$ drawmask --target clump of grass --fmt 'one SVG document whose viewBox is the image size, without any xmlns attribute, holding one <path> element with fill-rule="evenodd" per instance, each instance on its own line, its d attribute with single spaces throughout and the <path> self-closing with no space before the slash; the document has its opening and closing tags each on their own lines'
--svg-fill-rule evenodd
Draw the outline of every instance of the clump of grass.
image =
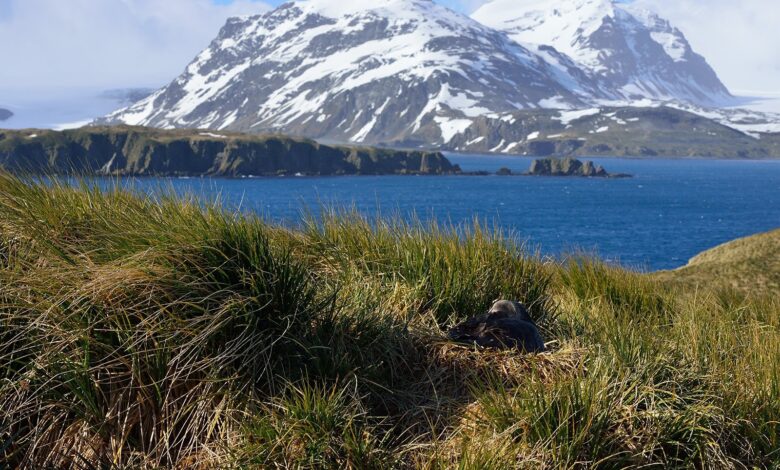
<svg viewBox="0 0 780 470">
<path fill-rule="evenodd" d="M 16 468 L 183 468 L 195 466 L 229 468 L 586 468 L 590 467 L 769 468 L 780 462 L 780 306 L 774 297 L 749 296 L 736 291 L 687 290 L 581 256 L 563 263 L 543 262 L 511 236 L 483 226 L 445 227 L 413 221 L 369 219 L 348 211 L 326 211 L 296 231 L 171 195 L 148 197 L 116 189 L 103 191 L 84 182 L 72 185 L 0 175 L 0 465 Z M 541 325 L 552 351 L 539 355 L 483 350 L 448 343 L 442 331 L 451 323 L 485 310 L 499 297 L 524 301 Z"/>
<path fill-rule="evenodd" d="M 659 383 L 648 381 L 646 373 L 621 370 L 604 357 L 588 362 L 574 375 L 561 375 L 555 380 L 544 382 L 531 380 L 521 386 L 506 387 L 502 382 L 488 383 L 476 392 L 477 401 L 468 411 L 457 440 L 461 446 L 480 448 L 490 441 L 510 442 L 518 467 L 575 468 L 584 465 L 606 465 L 624 468 L 638 466 L 679 467 L 728 464 L 717 442 L 721 410 L 709 403 L 709 397 L 702 395 L 681 396 L 674 390 L 681 385 L 675 382 Z M 455 462 L 463 463 L 461 454 Z"/>
<path fill-rule="evenodd" d="M 780 411 L 780 367 L 776 359 L 780 356 L 780 336 L 778 328 L 780 317 L 780 305 L 775 297 L 747 299 L 743 294 L 729 290 L 704 295 L 698 292 L 684 305 L 680 315 L 680 328 L 676 329 L 669 339 L 678 351 L 699 370 L 714 377 L 714 402 L 723 409 L 724 419 L 733 424 L 723 436 L 724 445 L 729 447 L 730 451 L 739 456 L 761 456 L 764 462 L 780 462 L 780 421 L 777 416 Z"/>
<path fill-rule="evenodd" d="M 488 230 L 477 221 L 470 227 L 442 227 L 434 223 L 426 225 L 418 221 L 407 222 L 400 218 L 370 220 L 352 211 L 327 211 L 319 218 L 309 217 L 305 230 L 309 250 L 332 270 L 348 273 L 354 271 L 396 288 L 405 288 L 413 301 L 410 306 L 411 313 L 429 312 L 441 325 L 484 311 L 495 299 L 506 298 L 518 299 L 526 304 L 537 321 L 544 324 L 555 311 L 548 293 L 551 277 L 549 273 L 536 257 L 528 256 L 522 244 L 498 232 Z"/>
<path fill-rule="evenodd" d="M 291 384 L 277 397 L 256 411 L 256 419 L 250 420 L 247 431 L 250 444 L 240 450 L 239 464 L 253 467 L 316 468 L 372 468 L 389 467 L 393 462 L 392 455 L 382 448 L 381 429 L 370 423 L 365 409 L 353 386 L 335 384 L 329 387 L 304 381 L 298 384 Z"/>
<path fill-rule="evenodd" d="M 3 412 L 13 443 L 8 452 L 22 465 L 57 465 L 76 456 L 101 456 L 120 461 L 133 451 L 142 454 L 149 465 L 167 465 L 183 460 L 193 453 L 209 452 L 240 425 L 237 418 L 252 397 L 241 392 L 262 382 L 272 390 L 277 356 L 291 362 L 301 348 L 293 339 L 317 309 L 310 272 L 283 247 L 270 245 L 266 227 L 257 220 L 240 219 L 173 199 L 154 201 L 119 193 L 105 194 L 92 188 L 29 185 L 6 176 L 0 202 L 5 237 L 28 247 L 26 258 L 17 260 L 19 268 L 3 272 L 3 336 L 10 339 L 3 374 L 11 380 L 2 389 L 9 407 Z"/>
<path fill-rule="evenodd" d="M 566 264 L 566 268 L 559 271 L 562 284 L 572 292 L 580 302 L 597 305 L 600 309 L 605 308 L 611 310 L 615 315 L 629 318 L 636 321 L 658 322 L 667 318 L 672 302 L 671 294 L 643 275 L 612 266 L 582 255 L 570 257 Z"/>
</svg>

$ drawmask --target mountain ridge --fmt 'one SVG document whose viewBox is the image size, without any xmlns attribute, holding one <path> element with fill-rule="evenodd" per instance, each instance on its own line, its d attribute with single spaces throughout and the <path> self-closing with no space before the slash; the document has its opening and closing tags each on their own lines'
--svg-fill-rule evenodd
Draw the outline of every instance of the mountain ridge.
<svg viewBox="0 0 780 470">
<path fill-rule="evenodd" d="M 552 78 L 550 67 L 529 51 L 497 32 L 435 3 L 424 0 L 385 0 L 376 8 L 351 8 L 347 2 L 346 15 L 335 18 L 321 14 L 331 12 L 333 2 L 313 0 L 285 4 L 268 14 L 229 20 L 215 41 L 192 62 L 182 76 L 146 100 L 108 117 L 108 121 L 163 127 L 204 127 L 251 132 L 265 130 L 343 141 L 366 142 L 397 139 L 408 134 L 420 134 L 431 140 L 437 135 L 443 141 L 465 124 L 463 118 L 533 106 L 544 100 L 558 100 L 569 106 L 584 104 L 576 96 Z M 402 5 L 409 7 L 390 10 L 385 5 Z"/>
<path fill-rule="evenodd" d="M 668 106 L 647 107 L 599 107 L 581 110 L 522 110 L 496 117 L 482 116 L 440 149 L 472 153 L 491 153 L 545 156 L 703 157 L 708 158 L 746 158 L 759 159 L 780 158 L 780 133 L 760 133 L 748 132 L 686 110 Z"/>
<path fill-rule="evenodd" d="M 598 84 L 597 89 L 607 91 L 602 98 L 614 100 L 635 100 L 639 99 L 674 100 L 706 106 L 734 103 L 734 99 L 703 57 L 694 52 L 685 35 L 666 20 L 648 10 L 608 0 L 494 0 L 485 4 L 472 14 L 472 18 L 507 34 L 518 43 L 543 48 L 552 48 L 572 60 L 591 80 Z"/>
<path fill-rule="evenodd" d="M 229 19 L 215 40 L 191 62 L 183 74 L 147 98 L 97 121 L 101 124 L 124 124 L 171 128 L 202 128 L 254 133 L 278 133 L 335 142 L 466 150 L 463 138 L 488 121 L 494 124 L 479 137 L 487 139 L 504 131 L 513 114 L 537 111 L 543 120 L 548 109 L 568 110 L 639 105 L 654 107 L 666 105 L 703 115 L 755 138 L 773 127 L 766 124 L 772 117 L 709 111 L 696 103 L 724 100 L 731 96 L 704 59 L 694 53 L 680 31 L 655 15 L 636 13 L 636 17 L 607 0 L 579 0 L 563 4 L 593 7 L 592 18 L 576 9 L 583 51 L 596 61 L 587 68 L 583 56 L 550 45 L 514 40 L 511 28 L 487 25 L 428 0 L 382 0 L 369 6 L 356 0 L 305 0 L 285 4 L 265 14 Z M 704 61 L 700 80 L 684 86 L 692 61 Z M 604 57 L 593 55 L 593 48 L 607 37 L 617 44 Z M 507 0 L 494 0 L 478 10 L 474 17 L 483 19 Z M 511 128 L 495 141 L 520 142 Z M 527 6 L 562 4 L 529 0 L 518 4 Z M 655 61 L 639 68 L 637 61 L 652 56 Z M 706 98 L 708 79 L 713 95 Z"/>
</svg>

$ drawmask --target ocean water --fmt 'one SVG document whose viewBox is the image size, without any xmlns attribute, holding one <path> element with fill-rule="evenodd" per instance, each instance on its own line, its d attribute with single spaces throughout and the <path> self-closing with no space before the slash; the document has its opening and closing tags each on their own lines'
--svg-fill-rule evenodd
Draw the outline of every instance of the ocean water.
<svg viewBox="0 0 780 470">
<path fill-rule="evenodd" d="M 543 254 L 556 257 L 582 250 L 634 269 L 648 271 L 680 267 L 699 252 L 730 240 L 780 227 L 780 161 L 732 161 L 696 159 L 594 159 L 609 171 L 634 174 L 634 179 L 612 179 L 476 176 L 366 176 L 223 179 L 219 178 L 171 179 L 142 178 L 123 182 L 139 190 L 153 193 L 163 190 L 194 194 L 205 201 L 218 200 L 228 208 L 254 212 L 269 220 L 293 226 L 300 222 L 303 211 L 317 211 L 324 205 L 354 207 L 369 216 L 411 215 L 453 224 L 468 223 L 476 218 L 510 231 Z M 493 171 L 505 166 L 516 172 L 526 171 L 532 159 L 521 157 L 501 157 L 453 154 L 447 156 L 468 171 L 484 170 Z"/>
</svg>

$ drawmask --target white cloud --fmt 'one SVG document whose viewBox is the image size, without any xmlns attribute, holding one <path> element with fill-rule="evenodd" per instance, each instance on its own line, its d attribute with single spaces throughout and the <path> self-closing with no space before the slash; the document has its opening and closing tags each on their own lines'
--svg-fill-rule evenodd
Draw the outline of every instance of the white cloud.
<svg viewBox="0 0 780 470">
<path fill-rule="evenodd" d="M 227 17 L 262 12 L 270 8 L 265 3 L 248 0 L 237 0 L 229 5 L 216 5 L 210 0 L 0 0 L 0 54 L 3 58 L 3 66 L 0 72 L 0 87 L 18 89 L 83 87 L 112 88 L 127 86 L 154 86 L 166 83 L 179 74 L 191 59 L 214 38 Z"/>
</svg>

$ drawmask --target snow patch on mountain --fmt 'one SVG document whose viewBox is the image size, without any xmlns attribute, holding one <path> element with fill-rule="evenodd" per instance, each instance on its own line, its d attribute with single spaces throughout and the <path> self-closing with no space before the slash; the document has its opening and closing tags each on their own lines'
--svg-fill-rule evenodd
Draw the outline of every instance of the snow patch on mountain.
<svg viewBox="0 0 780 470">
<path fill-rule="evenodd" d="M 772 113 L 760 112 L 743 109 L 721 109 L 703 108 L 695 106 L 676 103 L 667 103 L 668 107 L 685 111 L 713 120 L 723 125 L 758 139 L 762 133 L 780 133 L 780 113 Z"/>
<path fill-rule="evenodd" d="M 589 108 L 591 109 L 586 109 L 570 111 L 564 111 L 560 112 L 558 116 L 552 119 L 559 120 L 564 125 L 568 125 L 572 122 L 585 117 L 599 114 L 602 110 L 599 108 Z"/>
<path fill-rule="evenodd" d="M 462 133 L 472 125 L 473 121 L 469 119 L 454 119 L 443 117 L 438 117 L 438 116 L 433 119 L 440 127 L 444 143 L 448 143 L 457 135 Z"/>
</svg>

